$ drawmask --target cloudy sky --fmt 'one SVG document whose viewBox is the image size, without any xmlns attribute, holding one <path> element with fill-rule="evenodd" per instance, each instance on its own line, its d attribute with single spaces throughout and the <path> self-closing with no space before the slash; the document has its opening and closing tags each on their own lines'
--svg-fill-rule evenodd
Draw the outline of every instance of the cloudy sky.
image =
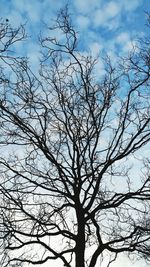
<svg viewBox="0 0 150 267">
<path fill-rule="evenodd" d="M 66 2 L 70 4 L 70 11 L 72 14 L 72 19 L 75 26 L 79 32 L 82 39 L 82 45 L 81 49 L 84 51 L 90 50 L 94 56 L 100 53 L 106 52 L 114 61 L 118 54 L 123 55 L 127 53 L 136 42 L 137 38 L 141 37 L 147 34 L 148 29 L 146 26 L 146 12 L 150 12 L 150 0 L 71 0 Z M 5 19 L 9 19 L 9 21 L 12 25 L 17 26 L 20 24 L 26 23 L 26 30 L 28 34 L 28 38 L 26 42 L 20 43 L 17 47 L 17 51 L 20 55 L 23 54 L 28 56 L 34 67 L 36 67 L 39 55 L 38 36 L 40 32 L 45 32 L 46 27 L 45 25 L 51 26 L 53 24 L 52 20 L 56 17 L 57 11 L 67 3 L 63 0 L 0 0 L 0 16 Z M 120 266 L 123 267 L 149 267 L 143 262 L 130 263 L 126 257 L 122 257 L 111 266 L 116 267 Z"/>
<path fill-rule="evenodd" d="M 82 37 L 82 49 L 86 51 L 90 49 L 93 55 L 97 55 L 100 52 L 106 52 L 114 59 L 117 53 L 127 53 L 135 43 L 137 38 L 143 36 L 147 30 L 145 25 L 146 23 L 146 14 L 149 10 L 150 4 L 149 0 L 72 0 L 68 1 L 60 0 L 0 0 L 0 5 L 1 17 L 8 18 L 10 23 L 17 27 L 21 23 L 26 23 L 26 28 L 29 38 L 25 43 L 19 44 L 18 50 L 25 53 L 29 57 L 33 64 L 37 64 L 39 49 L 37 43 L 39 31 L 43 32 L 46 27 L 45 25 L 52 25 L 52 20 L 56 17 L 57 11 L 67 3 L 69 3 L 73 22 Z"/>
</svg>

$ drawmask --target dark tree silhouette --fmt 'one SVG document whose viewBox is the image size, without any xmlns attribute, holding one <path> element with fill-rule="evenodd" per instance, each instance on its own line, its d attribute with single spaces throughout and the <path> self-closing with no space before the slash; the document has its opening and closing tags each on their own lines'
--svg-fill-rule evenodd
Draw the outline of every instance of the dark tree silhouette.
<svg viewBox="0 0 150 267">
<path fill-rule="evenodd" d="M 115 260 L 118 254 L 124 252 L 128 254 L 138 255 L 148 260 L 150 255 L 150 220 L 148 215 L 150 196 L 150 181 L 148 167 L 149 161 L 145 157 L 144 152 L 150 139 L 150 113 L 149 96 L 150 68 L 149 39 L 143 40 L 126 58 L 118 60 L 118 64 L 113 65 L 108 57 L 104 58 L 105 74 L 103 75 L 97 71 L 96 66 L 98 59 L 93 59 L 91 55 L 80 52 L 78 41 L 78 35 L 74 29 L 66 8 L 59 13 L 55 25 L 49 31 L 57 34 L 58 38 L 52 37 L 40 38 L 43 54 L 39 74 L 35 75 L 29 66 L 27 59 L 23 58 L 12 57 L 10 47 L 14 42 L 24 39 L 25 35 L 23 27 L 13 30 L 8 23 L 0 23 L 0 55 L 1 65 L 0 84 L 1 88 L 0 105 L 0 145 L 1 149 L 0 164 L 0 236 L 1 266 L 24 266 L 40 264 L 44 266 L 50 260 L 56 261 L 58 266 L 95 267 L 98 259 L 102 258 L 107 252 L 110 257 L 108 265 Z"/>
</svg>

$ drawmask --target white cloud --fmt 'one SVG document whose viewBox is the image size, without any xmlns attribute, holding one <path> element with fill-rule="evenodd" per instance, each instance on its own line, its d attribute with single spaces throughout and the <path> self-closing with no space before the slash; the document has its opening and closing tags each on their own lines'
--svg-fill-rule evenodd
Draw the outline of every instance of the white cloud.
<svg viewBox="0 0 150 267">
<path fill-rule="evenodd" d="M 124 9 L 125 8 L 127 11 L 132 11 L 136 9 L 142 2 L 142 0 L 124 0 L 126 1 L 122 1 L 122 5 Z"/>
<path fill-rule="evenodd" d="M 112 1 L 110 2 L 109 2 L 105 8 L 105 12 L 107 17 L 111 18 L 115 16 L 120 12 L 120 8 L 119 4 L 113 1 Z"/>
<path fill-rule="evenodd" d="M 124 12 L 128 12 L 127 15 L 127 19 L 131 19 L 129 18 L 133 15 L 133 11 L 142 3 L 142 0 L 123 0 L 121 1 L 112 1 L 108 2 L 102 1 L 100 2 L 104 5 L 99 5 L 99 7 L 95 8 L 95 13 L 93 17 L 94 19 L 93 18 L 95 27 L 101 26 L 106 27 L 110 30 L 118 28 L 120 24 L 121 20 L 121 14 Z"/>
<path fill-rule="evenodd" d="M 90 50 L 93 57 L 97 57 L 100 52 L 102 49 L 102 45 L 99 44 L 101 43 L 95 42 L 93 43 L 91 43 L 90 46 Z"/>
<path fill-rule="evenodd" d="M 117 36 L 116 41 L 121 44 L 125 43 L 126 42 L 130 39 L 129 34 L 128 32 L 123 32 L 121 33 Z"/>
<path fill-rule="evenodd" d="M 27 17 L 32 21 L 35 22 L 39 20 L 40 16 L 41 6 L 39 2 L 40 1 L 31 0 L 33 1 L 29 1 L 21 0 L 23 1 L 18 0 L 14 0 L 13 2 L 12 0 L 13 9 L 16 10 L 17 13 L 22 15 L 22 17 L 25 15 Z"/>
<path fill-rule="evenodd" d="M 134 39 L 133 41 L 129 33 L 127 32 L 123 32 L 119 34 L 116 39 L 116 43 L 120 45 L 121 46 L 121 50 L 126 53 L 127 52 L 131 51 L 132 49 L 136 47 L 136 42 Z"/>
<path fill-rule="evenodd" d="M 88 17 L 86 16 L 81 16 L 81 15 L 77 17 L 77 21 L 76 19 L 78 25 L 80 29 L 86 29 L 89 25 L 90 22 Z"/>
<path fill-rule="evenodd" d="M 45 18 L 50 21 L 52 18 L 52 13 L 54 16 L 54 12 L 56 16 L 56 11 L 64 4 L 63 1 L 55 1 L 55 5 L 53 1 L 54 0 L 42 0 L 44 1 L 38 0 L 27 1 L 25 0 L 13 0 L 12 3 L 12 9 L 19 13 L 20 14 L 21 14 L 23 18 L 24 16 L 32 22 L 35 23 L 40 22 L 40 21 L 45 19 Z"/>
<path fill-rule="evenodd" d="M 94 20 L 95 26 L 103 26 L 111 19 L 118 15 L 121 10 L 121 6 L 117 3 L 114 2 L 114 1 L 110 1 L 112 2 L 107 3 L 104 7 L 97 10 L 96 11 L 94 16 Z"/>
<path fill-rule="evenodd" d="M 79 12 L 84 14 L 89 13 L 91 13 L 91 10 L 93 10 L 99 7 L 100 7 L 100 5 L 102 1 L 103 0 L 91 0 L 93 1 L 89 0 L 76 0 L 74 3 L 75 6 Z"/>
<path fill-rule="evenodd" d="M 40 7 L 39 9 L 40 5 L 35 5 L 37 4 L 32 5 L 31 3 L 27 3 L 26 6 L 26 8 L 25 9 L 28 14 L 28 15 L 31 20 L 31 21 L 36 22 L 38 22 L 40 18 Z"/>
</svg>

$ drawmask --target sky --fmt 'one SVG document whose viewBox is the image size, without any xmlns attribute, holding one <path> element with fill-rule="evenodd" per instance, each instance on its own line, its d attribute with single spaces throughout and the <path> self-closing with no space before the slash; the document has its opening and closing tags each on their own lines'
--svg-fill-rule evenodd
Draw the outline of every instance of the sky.
<svg viewBox="0 0 150 267">
<path fill-rule="evenodd" d="M 115 61 L 117 55 L 124 55 L 129 52 L 133 45 L 136 44 L 136 40 L 141 37 L 146 36 L 148 29 L 146 26 L 146 12 L 150 12 L 150 0 L 72 0 L 68 1 L 60 0 L 0 0 L 0 16 L 4 19 L 9 19 L 9 22 L 15 27 L 25 23 L 26 32 L 28 33 L 28 37 L 26 41 L 17 45 L 15 50 L 19 54 L 28 56 L 30 61 L 34 68 L 36 68 L 40 54 L 40 49 L 38 45 L 38 37 L 40 32 L 45 33 L 47 29 L 47 26 L 53 26 L 53 21 L 56 17 L 58 10 L 63 7 L 64 7 L 67 2 L 69 5 L 73 23 L 79 33 L 80 38 L 81 36 L 80 49 L 83 51 L 91 51 L 92 55 L 95 56 L 99 54 L 106 53 Z M 143 261 L 134 263 L 132 263 L 124 256 L 118 259 L 111 267 L 149 267 Z M 102 63 L 99 63 L 99 69 L 103 69 Z"/>
<path fill-rule="evenodd" d="M 149 12 L 150 4 L 149 0 L 0 0 L 0 7 L 1 17 L 8 19 L 11 24 L 17 27 L 20 24 L 26 23 L 26 30 L 28 34 L 28 38 L 25 42 L 17 44 L 17 52 L 28 56 L 33 65 L 36 66 L 38 62 L 40 47 L 37 45 L 38 41 L 38 37 L 40 32 L 44 33 L 47 28 L 46 26 L 52 26 L 57 13 L 60 8 L 64 7 L 67 2 L 70 8 L 70 12 L 72 15 L 72 20 L 74 25 L 78 31 L 80 36 L 82 36 L 81 41 L 82 50 L 86 52 L 90 50 L 93 56 L 105 52 L 114 60 L 118 54 L 126 54 L 136 42 L 137 37 L 142 37 L 147 30 L 145 25 L 146 23 L 146 12 Z M 101 68 L 104 66 L 98 66 Z"/>
</svg>

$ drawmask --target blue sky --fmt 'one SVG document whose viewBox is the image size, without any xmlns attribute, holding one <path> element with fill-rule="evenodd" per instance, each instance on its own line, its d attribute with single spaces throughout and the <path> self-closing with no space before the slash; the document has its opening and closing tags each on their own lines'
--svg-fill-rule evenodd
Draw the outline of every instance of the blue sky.
<svg viewBox="0 0 150 267">
<path fill-rule="evenodd" d="M 81 43 L 80 50 L 85 51 L 90 50 L 95 57 L 99 53 L 107 52 L 114 61 L 117 55 L 123 55 L 129 52 L 129 51 L 136 42 L 137 38 L 146 35 L 148 30 L 146 26 L 146 12 L 150 11 L 150 0 L 71 0 L 67 2 L 70 6 L 70 11 L 72 14 L 72 19 L 75 26 L 80 34 L 81 40 L 80 45 Z M 17 26 L 22 23 L 26 23 L 26 30 L 29 36 L 26 42 L 20 43 L 15 46 L 18 54 L 28 56 L 34 67 L 36 67 L 38 62 L 38 57 L 40 56 L 38 43 L 38 35 L 40 31 L 45 32 L 45 24 L 51 27 L 53 18 L 56 18 L 57 11 L 65 5 L 66 1 L 62 0 L 0 0 L 0 17 L 7 18 L 12 25 Z M 139 267 L 149 267 L 143 262 L 136 263 L 132 265 L 124 256 L 111 266 L 114 267 L 129 267 L 134 266 Z M 99 62 L 99 67 L 103 68 L 102 63 Z"/>
<path fill-rule="evenodd" d="M 117 54 L 126 54 L 136 42 L 137 36 L 140 37 L 146 34 L 147 29 L 145 25 L 146 21 L 146 11 L 148 12 L 150 8 L 150 0 L 71 0 L 68 1 L 73 22 L 80 34 L 82 47 L 80 47 L 83 51 L 90 50 L 94 56 L 105 51 L 109 54 L 112 59 L 115 59 Z M 62 0 L 0 0 L 1 17 L 8 18 L 10 23 L 17 27 L 21 23 L 26 23 L 26 28 L 29 38 L 25 43 L 21 43 L 17 45 L 17 52 L 26 54 L 35 66 L 36 66 L 39 54 L 39 46 L 37 45 L 38 35 L 41 30 L 43 33 L 46 28 L 44 24 L 52 25 L 52 21 L 56 16 L 58 10 L 66 4 L 66 1 Z"/>
</svg>

